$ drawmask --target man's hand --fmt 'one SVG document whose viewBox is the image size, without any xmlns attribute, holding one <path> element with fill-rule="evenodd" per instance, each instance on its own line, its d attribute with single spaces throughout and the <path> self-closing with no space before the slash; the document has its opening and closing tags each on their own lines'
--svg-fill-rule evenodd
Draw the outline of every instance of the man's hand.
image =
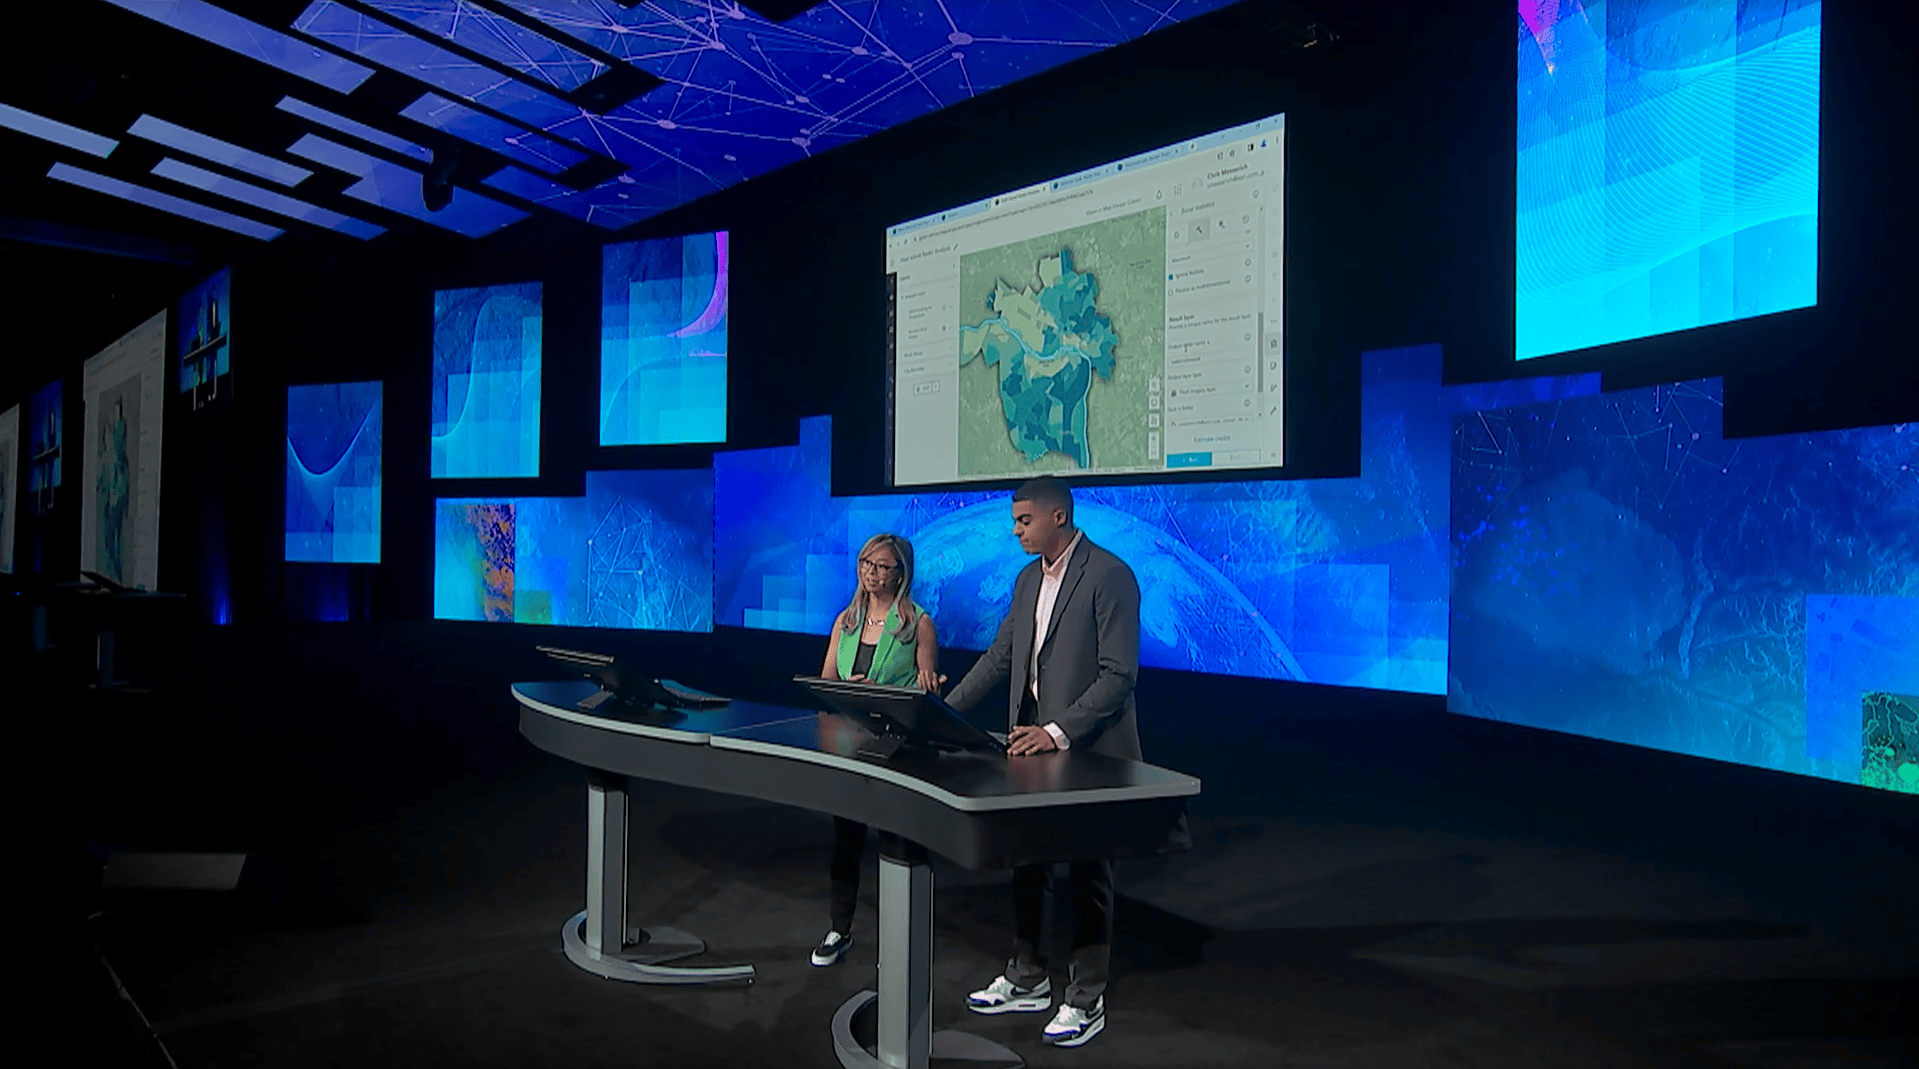
<svg viewBox="0 0 1919 1069">
<path fill-rule="evenodd" d="M 1023 725 L 1013 728 L 1008 738 L 1008 754 L 1014 756 L 1022 756 L 1056 751 L 1057 747 L 1051 735 L 1044 727 L 1036 725 Z"/>
</svg>

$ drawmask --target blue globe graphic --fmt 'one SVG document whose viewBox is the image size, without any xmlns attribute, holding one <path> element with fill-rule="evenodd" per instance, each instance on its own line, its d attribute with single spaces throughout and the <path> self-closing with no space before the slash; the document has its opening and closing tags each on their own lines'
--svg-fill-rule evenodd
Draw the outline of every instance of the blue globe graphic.
<svg viewBox="0 0 1919 1069">
<path fill-rule="evenodd" d="M 1141 663 L 1150 666 L 1272 679 L 1305 680 L 1294 654 L 1245 596 L 1212 565 L 1160 528 L 1110 506 L 1080 501 L 1074 516 L 1088 537 L 1129 564 L 1141 588 Z M 1012 533 L 1007 500 L 995 499 L 947 513 L 912 535 L 915 560 L 914 598 L 936 617 L 943 645 L 983 649 L 991 644 L 1011 602 L 1013 586 L 1019 571 L 1034 559 L 1022 551 Z"/>
</svg>

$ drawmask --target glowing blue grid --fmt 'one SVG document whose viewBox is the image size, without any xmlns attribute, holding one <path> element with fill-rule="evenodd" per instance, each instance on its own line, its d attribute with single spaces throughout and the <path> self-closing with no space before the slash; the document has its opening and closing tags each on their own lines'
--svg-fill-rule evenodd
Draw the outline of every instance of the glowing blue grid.
<svg viewBox="0 0 1919 1069">
<path fill-rule="evenodd" d="M 576 89 L 607 69 L 603 63 L 466 0 L 367 0 L 369 6 L 407 21 L 429 33 L 446 38 L 470 50 L 567 91 Z"/>
<path fill-rule="evenodd" d="M 382 465 L 382 385 L 379 381 L 354 383 L 298 386 L 288 388 L 286 447 L 287 466 L 285 559 L 290 562 L 376 563 L 380 562 Z"/>
<path fill-rule="evenodd" d="M 429 149 L 356 120 L 334 113 L 287 95 L 275 107 L 372 144 L 425 163 L 431 163 L 432 154 Z"/>
<path fill-rule="evenodd" d="M 429 92 L 400 112 L 402 116 L 454 135 L 480 146 L 509 156 L 538 170 L 555 174 L 587 158 L 586 154 L 559 144 L 540 134 L 527 131 L 512 124 Z"/>
<path fill-rule="evenodd" d="M 542 326 L 541 284 L 527 283 L 435 292 L 434 299 L 434 336 L 431 411 L 430 473 L 432 478 L 526 477 L 539 475 Z"/>
<path fill-rule="evenodd" d="M 31 136 L 103 158 L 109 155 L 117 145 L 118 141 L 0 102 L 0 125 Z"/>
<path fill-rule="evenodd" d="M 385 232 L 382 227 L 269 190 L 166 157 L 151 170 L 154 174 L 271 212 L 366 240 Z"/>
<path fill-rule="evenodd" d="M 203 0 L 106 0 L 113 5 L 171 27 L 286 72 L 344 94 L 351 92 L 374 73 L 371 69 L 234 14 Z"/>
<path fill-rule="evenodd" d="M 447 207 L 436 213 L 427 209 L 423 201 L 421 173 L 308 133 L 287 150 L 293 154 L 360 176 L 361 180 L 343 191 L 346 195 L 470 237 L 482 237 L 526 217 L 525 213 L 456 187 Z"/>
<path fill-rule="evenodd" d="M 547 121 L 530 108 L 489 105 L 545 131 L 630 165 L 624 188 L 605 183 L 601 203 L 627 211 L 650 215 L 1047 69 L 1227 5 L 1232 0 L 1164 0 L 1116 4 L 1108 0 L 1062 0 L 1042 5 L 986 0 L 848 0 L 819 6 L 784 23 L 772 23 L 739 6 L 664 0 L 627 8 L 608 0 L 506 0 L 511 6 L 597 49 L 628 61 L 667 83 L 601 116 L 577 108 Z"/>
<path fill-rule="evenodd" d="M 1560 3 L 1519 0 L 1516 356 L 1530 358 L 1808 306 L 1816 302 L 1821 6 L 1818 0 L 1705 0 L 1686 4 Z"/>
<path fill-rule="evenodd" d="M 128 128 L 129 134 L 287 186 L 296 185 L 312 174 L 310 170 L 277 160 L 271 157 L 148 115 L 143 115 Z"/>
<path fill-rule="evenodd" d="M 721 442 L 726 435 L 729 234 L 721 232 L 610 245 L 603 250 L 601 341 L 600 445 Z"/>
<path fill-rule="evenodd" d="M 395 25 L 329 0 L 316 0 L 294 20 L 294 29 L 379 65 L 541 128 L 568 119 L 580 109 L 514 78 L 448 50 Z"/>
<path fill-rule="evenodd" d="M 280 229 L 184 199 L 57 162 L 48 172 L 48 177 L 254 238 L 271 241 L 282 233 Z"/>
</svg>

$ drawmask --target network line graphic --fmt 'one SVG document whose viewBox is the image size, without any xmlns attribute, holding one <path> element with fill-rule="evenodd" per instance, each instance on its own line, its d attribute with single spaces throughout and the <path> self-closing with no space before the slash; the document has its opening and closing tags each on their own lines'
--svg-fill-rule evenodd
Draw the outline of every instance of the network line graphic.
<svg viewBox="0 0 1919 1069">
<path fill-rule="evenodd" d="M 494 189 L 608 228 L 621 226 L 1042 71 L 1221 7 L 1232 0 L 1057 0 L 1039 5 L 991 0 L 833 0 L 778 24 L 725 0 L 657 0 L 626 7 L 611 0 L 503 0 L 522 19 L 510 20 L 466 0 L 375 0 L 351 9 L 333 0 L 317 0 L 293 20 L 292 30 L 419 81 L 475 110 L 449 119 L 446 108 L 432 108 L 438 128 L 550 173 L 554 169 L 529 158 L 529 139 L 540 135 L 625 166 L 620 174 L 585 189 L 510 167 L 487 181 Z M 566 97 L 616 63 L 630 64 L 662 83 L 627 103 L 598 114 Z M 427 108 L 417 105 L 405 113 L 417 119 Z"/>
</svg>

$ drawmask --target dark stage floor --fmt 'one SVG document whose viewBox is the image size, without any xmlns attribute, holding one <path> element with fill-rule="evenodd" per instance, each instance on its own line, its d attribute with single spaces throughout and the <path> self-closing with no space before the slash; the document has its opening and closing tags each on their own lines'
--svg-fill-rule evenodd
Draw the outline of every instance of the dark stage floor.
<svg viewBox="0 0 1919 1069">
<path fill-rule="evenodd" d="M 1207 777 L 1190 854 L 1120 867 L 1120 912 L 1108 1031 L 1082 1050 L 1049 1050 L 1037 1039 L 1046 1015 L 977 1018 L 960 1007 L 965 992 L 996 975 L 1008 946 L 1009 893 L 1004 875 L 937 867 L 935 1027 L 965 1028 L 1012 1046 L 1034 1066 L 1875 1067 L 1910 1065 L 1919 1026 L 1919 865 L 1912 854 L 1919 799 L 1866 796 L 1858 789 L 1452 718 L 1357 716 L 1269 725 L 1263 740 L 1147 736 L 1148 757 Z M 585 807 L 579 771 L 533 750 L 495 714 L 472 728 L 510 741 L 425 766 L 367 752 L 358 736 L 233 738 L 230 723 L 193 743 L 198 769 L 127 760 L 85 818 L 95 844 L 257 851 L 261 860 L 239 892 L 114 892 L 101 899 L 98 942 L 180 1066 L 836 1066 L 827 1027 L 835 1007 L 875 979 L 872 856 L 852 954 L 831 970 L 805 960 L 826 926 L 827 818 L 701 792 L 635 784 L 632 916 L 704 935 L 713 961 L 753 961 L 761 979 L 746 989 L 660 988 L 605 981 L 573 968 L 559 952 L 559 924 L 583 905 Z M 118 1024 L 110 997 L 85 984 L 102 1046 Z M 1259 760 L 1240 775 L 1204 755 L 1225 749 Z M 278 747 L 275 766 L 231 758 Z"/>
</svg>

